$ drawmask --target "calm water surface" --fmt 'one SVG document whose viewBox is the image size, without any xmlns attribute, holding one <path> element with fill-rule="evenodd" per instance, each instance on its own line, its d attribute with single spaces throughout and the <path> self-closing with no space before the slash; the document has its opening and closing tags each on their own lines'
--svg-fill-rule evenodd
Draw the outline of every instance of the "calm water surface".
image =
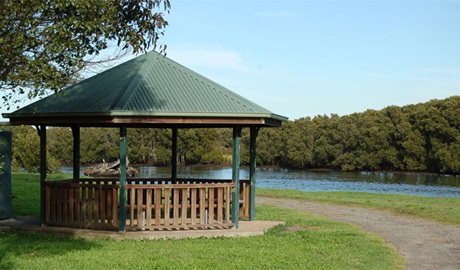
<svg viewBox="0 0 460 270">
<path fill-rule="evenodd" d="M 423 196 L 460 197 L 460 176 L 444 175 L 416 174 L 375 173 L 365 172 L 322 172 L 303 170 L 276 168 L 257 168 L 256 172 L 257 182 L 257 187 L 266 188 L 285 188 L 306 191 L 348 191 L 378 193 L 409 194 Z M 191 166 L 178 168 L 178 177 L 189 178 L 231 179 L 231 167 Z M 169 178 L 171 169 L 167 167 L 137 167 L 140 174 L 139 177 L 162 177 Z M 240 168 L 240 179 L 249 179 L 249 168 Z M 72 167 L 63 167 L 63 172 L 72 172 Z"/>
</svg>

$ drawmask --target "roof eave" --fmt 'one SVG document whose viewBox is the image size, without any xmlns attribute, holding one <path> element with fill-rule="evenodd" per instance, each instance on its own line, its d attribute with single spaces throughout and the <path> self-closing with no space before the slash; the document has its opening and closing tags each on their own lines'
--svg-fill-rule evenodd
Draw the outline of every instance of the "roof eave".
<svg viewBox="0 0 460 270">
<path fill-rule="evenodd" d="M 114 117 L 238 117 L 256 117 L 273 118 L 282 121 L 287 121 L 288 118 L 280 115 L 274 114 L 270 112 L 170 112 L 138 111 L 111 111 L 109 112 L 79 112 L 63 113 L 59 113 L 59 117 L 105 117 L 109 116 Z M 51 112 L 49 113 L 4 113 L 1 115 L 5 118 L 9 118 L 11 119 L 15 118 L 48 117 L 55 117 L 57 116 L 55 112 Z"/>
<path fill-rule="evenodd" d="M 219 126 L 233 126 L 237 125 L 250 126 L 255 125 L 271 127 L 281 126 L 281 124 L 286 118 L 271 114 L 228 114 L 222 115 L 197 113 L 181 114 L 168 113 L 162 114 L 150 114 L 142 115 L 123 112 L 124 113 L 101 113 L 97 114 L 91 113 L 65 114 L 58 116 L 47 114 L 16 114 L 12 115 L 4 114 L 4 117 L 10 117 L 10 125 L 36 125 L 59 126 L 70 126 L 74 125 L 87 126 L 113 126 L 113 127 L 125 125 L 136 127 L 151 126 L 204 126 L 208 127 Z"/>
</svg>

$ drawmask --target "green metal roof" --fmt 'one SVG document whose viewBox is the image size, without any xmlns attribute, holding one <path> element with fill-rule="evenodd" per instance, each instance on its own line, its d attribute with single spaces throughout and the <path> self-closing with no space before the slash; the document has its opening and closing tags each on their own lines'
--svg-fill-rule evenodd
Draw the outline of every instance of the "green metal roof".
<svg viewBox="0 0 460 270">
<path fill-rule="evenodd" d="M 3 116 L 12 119 L 24 117 L 101 117 L 105 116 L 116 117 L 190 117 L 261 118 L 266 118 L 278 121 L 286 121 L 287 118 L 273 113 L 218 84 L 156 52 L 152 51 L 135 58 L 67 88 L 64 95 L 52 95 L 11 113 Z"/>
</svg>

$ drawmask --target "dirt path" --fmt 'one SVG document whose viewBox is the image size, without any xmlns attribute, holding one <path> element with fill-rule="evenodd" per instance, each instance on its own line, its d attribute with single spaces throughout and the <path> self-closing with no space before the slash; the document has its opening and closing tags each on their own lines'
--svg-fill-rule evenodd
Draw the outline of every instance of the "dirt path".
<svg viewBox="0 0 460 270">
<path fill-rule="evenodd" d="M 300 210 L 325 216 L 328 218 L 339 221 L 352 223 L 360 227 L 367 232 L 377 234 L 384 238 L 388 243 L 401 253 L 407 262 L 406 269 L 418 269 L 460 270 L 460 227 L 450 226 L 428 221 L 394 215 L 384 211 L 366 209 L 357 207 L 341 206 L 331 205 L 327 204 L 261 197 L 257 197 L 257 203 L 262 204 L 274 205 L 287 208 Z"/>
</svg>

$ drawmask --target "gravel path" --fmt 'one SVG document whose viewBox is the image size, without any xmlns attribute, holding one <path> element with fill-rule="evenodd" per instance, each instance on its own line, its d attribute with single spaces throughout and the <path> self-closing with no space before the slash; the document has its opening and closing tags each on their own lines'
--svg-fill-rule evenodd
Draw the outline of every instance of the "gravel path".
<svg viewBox="0 0 460 270">
<path fill-rule="evenodd" d="M 360 227 L 367 232 L 377 234 L 384 238 L 388 243 L 401 253 L 407 262 L 406 269 L 414 269 L 418 270 L 425 269 L 430 270 L 434 269 L 445 270 L 460 270 L 460 227 L 445 225 L 434 222 L 394 215 L 384 211 L 366 209 L 357 207 L 341 206 L 326 204 L 293 200 L 261 197 L 257 197 L 257 203 L 263 204 L 274 205 L 291 209 L 295 209 L 321 215 L 334 220 L 351 223 Z"/>
</svg>

